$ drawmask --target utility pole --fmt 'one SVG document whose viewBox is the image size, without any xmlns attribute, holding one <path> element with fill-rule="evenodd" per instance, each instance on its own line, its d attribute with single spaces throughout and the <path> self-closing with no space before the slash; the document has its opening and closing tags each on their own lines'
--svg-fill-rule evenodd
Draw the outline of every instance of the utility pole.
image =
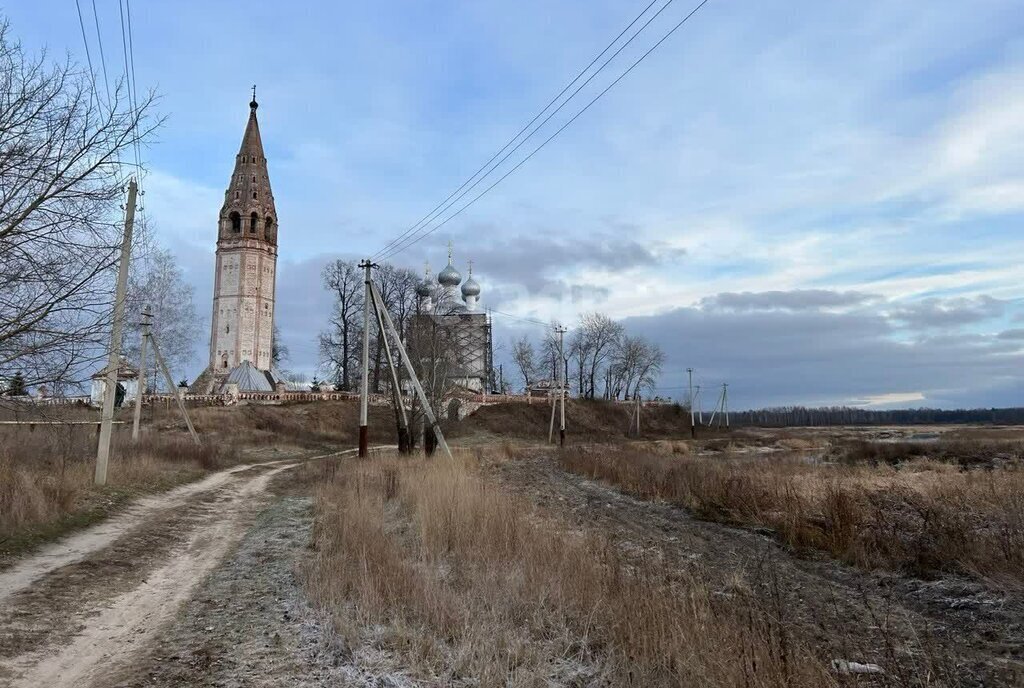
<svg viewBox="0 0 1024 688">
<path fill-rule="evenodd" d="M 142 398 L 145 391 L 146 377 L 146 361 L 147 347 L 152 314 L 147 305 L 143 310 L 141 324 L 142 333 L 140 347 L 140 358 L 138 372 L 138 388 L 135 401 L 133 416 L 132 441 L 136 442 L 139 438 L 141 416 Z"/>
<path fill-rule="evenodd" d="M 500 394 L 504 395 L 503 370 L 503 364 L 499 364 L 499 390 L 498 390 Z"/>
<path fill-rule="evenodd" d="M 173 379 L 159 349 L 158 343 L 151 331 L 148 336 L 152 344 L 154 357 L 160 368 L 164 376 L 165 381 L 171 394 L 175 397 L 178 407 L 193 440 L 198 446 L 201 442 L 187 412 L 182 395 L 174 384 Z"/>
<path fill-rule="evenodd" d="M 374 308 L 381 338 L 391 376 L 393 389 L 393 398 L 397 408 L 396 410 L 399 416 L 398 446 L 401 453 L 407 453 L 411 451 L 409 426 L 401 390 L 397 368 L 394 363 L 391 348 L 387 343 L 386 332 L 380 309 Z"/>
<path fill-rule="evenodd" d="M 695 438 L 695 426 L 694 397 L 692 379 L 693 367 L 687 367 L 688 377 L 688 395 L 691 419 L 691 438 Z"/>
<path fill-rule="evenodd" d="M 438 442 L 449 459 L 453 458 L 436 417 L 433 412 L 428 399 L 417 376 L 400 337 L 384 305 L 383 300 L 372 283 L 368 283 L 370 292 L 369 296 L 373 299 L 374 306 L 382 316 L 385 324 L 391 333 L 401 361 L 405 367 L 415 391 L 420 400 L 426 420 L 430 425 Z"/>
<path fill-rule="evenodd" d="M 697 402 L 698 424 L 703 424 L 702 411 L 702 401 L 700 396 L 701 390 L 701 386 L 697 384 L 695 394 Z"/>
<path fill-rule="evenodd" d="M 728 430 L 729 426 L 728 406 L 727 397 L 727 392 L 728 384 L 723 382 L 722 405 L 723 413 L 725 420 L 725 426 Z"/>
<path fill-rule="evenodd" d="M 559 363 L 558 367 L 560 414 L 560 446 L 564 446 L 565 442 L 565 408 L 566 384 L 564 350 L 564 336 L 566 329 L 559 325 L 556 329 L 559 339 Z"/>
<path fill-rule="evenodd" d="M 371 269 L 376 266 L 368 258 L 358 264 L 364 271 L 364 309 L 361 366 L 360 399 L 359 441 L 358 456 L 365 458 L 368 454 L 368 394 L 369 372 L 369 344 L 370 312 L 371 304 L 373 300 L 371 292 Z"/>
<path fill-rule="evenodd" d="M 105 381 L 103 406 L 94 480 L 96 484 L 101 486 L 106 484 L 109 458 L 116 391 L 122 339 L 122 332 L 126 293 L 137 192 L 137 184 L 134 178 L 129 181 L 124 231 L 116 285 L 112 327 Z"/>
</svg>

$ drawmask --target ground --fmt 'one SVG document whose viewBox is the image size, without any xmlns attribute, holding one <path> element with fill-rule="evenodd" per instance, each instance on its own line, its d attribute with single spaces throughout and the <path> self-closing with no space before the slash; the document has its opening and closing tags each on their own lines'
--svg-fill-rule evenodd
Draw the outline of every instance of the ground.
<svg viewBox="0 0 1024 688">
<path fill-rule="evenodd" d="M 116 516 L 9 562 L 0 571 L 0 686 L 138 687 L 151 686 L 405 686 L 425 683 L 402 670 L 385 647 L 346 645 L 333 630 L 334 619 L 307 597 L 299 570 L 310 554 L 314 485 L 329 476 L 342 475 L 355 460 L 350 450 L 338 448 L 318 454 L 306 451 L 263 462 L 232 467 L 160 495 L 144 497 Z M 664 503 L 634 499 L 609 486 L 566 471 L 545 451 L 524 449 L 512 460 L 481 463 L 480 474 L 508 493 L 521 496 L 572 529 L 600 529 L 629 557 L 655 556 L 671 568 L 692 570 L 722 597 L 750 595 L 776 611 L 795 640 L 812 646 L 824 661 L 837 660 L 885 666 L 887 685 L 942 685 L 1020 685 L 1024 678 L 1024 591 L 972 577 L 946 575 L 925 581 L 898 573 L 860 570 L 820 555 L 794 554 L 767 533 L 698 520 L 682 509 Z M 873 439 L 920 434 L 922 430 L 870 430 Z M 786 432 L 787 440 L 819 441 L 821 431 Z M 774 430 L 746 433 L 753 443 L 775 441 Z M 870 686 L 871 674 L 855 680 Z"/>
</svg>

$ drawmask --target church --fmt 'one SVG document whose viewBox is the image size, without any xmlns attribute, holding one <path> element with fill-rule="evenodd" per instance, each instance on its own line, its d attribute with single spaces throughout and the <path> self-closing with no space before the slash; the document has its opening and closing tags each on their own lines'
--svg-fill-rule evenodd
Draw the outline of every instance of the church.
<svg viewBox="0 0 1024 688">
<path fill-rule="evenodd" d="M 278 228 L 278 220 L 257 118 L 258 105 L 254 90 L 248 120 L 219 216 L 216 252 L 211 333 L 209 345 L 209 364 L 189 390 L 195 394 L 222 394 L 230 391 L 245 392 L 279 392 L 284 382 L 273 366 L 275 286 Z"/>
<path fill-rule="evenodd" d="M 278 249 L 278 219 L 259 127 L 254 89 L 246 126 L 219 214 L 208 365 L 189 389 L 190 394 L 211 395 L 283 392 L 287 386 L 273 362 L 276 264 Z M 443 332 L 448 343 L 444 358 L 449 362 L 444 376 L 457 387 L 472 393 L 486 393 L 493 385 L 491 319 L 477 308 L 481 285 L 472 277 L 472 264 L 465 282 L 452 263 L 452 249 L 449 245 L 448 265 L 437 275 L 436 285 L 428 277 L 416 287 L 417 309 L 413 331 L 422 331 L 428 325 Z"/>
</svg>

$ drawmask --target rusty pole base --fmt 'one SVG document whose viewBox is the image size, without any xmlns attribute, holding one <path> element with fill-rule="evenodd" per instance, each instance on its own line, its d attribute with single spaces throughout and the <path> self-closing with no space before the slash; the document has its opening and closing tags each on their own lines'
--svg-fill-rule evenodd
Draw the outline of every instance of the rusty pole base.
<svg viewBox="0 0 1024 688">
<path fill-rule="evenodd" d="M 368 457 L 368 426 L 360 426 L 359 431 L 359 444 L 358 457 Z"/>
</svg>

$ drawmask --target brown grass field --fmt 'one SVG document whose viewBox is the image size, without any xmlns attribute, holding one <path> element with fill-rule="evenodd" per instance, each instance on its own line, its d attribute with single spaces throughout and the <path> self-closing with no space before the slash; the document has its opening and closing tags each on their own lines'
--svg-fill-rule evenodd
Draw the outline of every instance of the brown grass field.
<svg viewBox="0 0 1024 688">
<path fill-rule="evenodd" d="M 1018 460 L 971 470 L 962 466 L 991 461 L 993 456 L 1017 456 L 1020 443 L 1005 446 L 959 442 L 928 445 L 859 445 L 839 449 L 840 463 L 821 463 L 802 454 L 760 455 L 683 455 L 648 449 L 609 447 L 571 448 L 557 455 L 562 467 L 613 484 L 628 493 L 645 499 L 663 500 L 687 508 L 700 517 L 730 524 L 770 529 L 792 549 L 818 549 L 860 567 L 896 569 L 922 577 L 950 571 L 1024 584 L 1024 469 Z"/>
<path fill-rule="evenodd" d="M 832 682 L 824 667 L 797 643 L 789 642 L 772 610 L 714 595 L 701 581 L 652 557 L 627 562 L 600 530 L 571 531 L 523 499 L 504 494 L 479 476 L 478 456 L 462 450 L 455 461 L 396 459 L 358 464 L 317 489 L 314 553 L 304 572 L 314 600 L 331 611 L 338 632 L 350 647 L 367 643 L 400 657 L 406 672 L 432 685 L 449 685 L 468 679 L 475 685 L 533 686 L 573 678 L 571 685 L 823 686 Z"/>
</svg>

